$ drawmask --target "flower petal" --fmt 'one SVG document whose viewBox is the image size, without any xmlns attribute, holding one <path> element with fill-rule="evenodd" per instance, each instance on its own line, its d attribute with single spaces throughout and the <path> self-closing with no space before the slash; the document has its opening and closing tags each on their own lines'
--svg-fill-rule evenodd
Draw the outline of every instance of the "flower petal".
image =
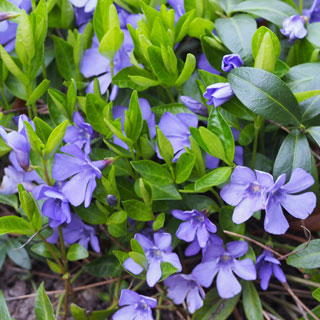
<svg viewBox="0 0 320 320">
<path fill-rule="evenodd" d="M 239 293 L 241 292 L 241 285 L 233 274 L 231 270 L 231 268 L 221 268 L 219 271 L 217 278 L 217 289 L 219 294 L 221 298 L 228 299 L 233 297 Z"/>
<path fill-rule="evenodd" d="M 260 285 L 262 290 L 267 290 L 270 279 L 272 275 L 272 266 L 269 264 L 265 264 L 261 266 L 259 270 Z"/>
<path fill-rule="evenodd" d="M 233 272 L 237 274 L 240 278 L 247 280 L 255 280 L 256 278 L 256 270 L 254 264 L 251 259 L 237 260 L 235 259 L 233 262 L 233 266 L 232 268 Z"/>
<path fill-rule="evenodd" d="M 146 251 L 151 248 L 152 248 L 154 244 L 153 243 L 152 241 L 145 236 L 139 233 L 137 233 L 134 237 L 139 243 L 143 249 L 145 251 Z"/>
<path fill-rule="evenodd" d="M 162 232 L 158 232 L 154 234 L 154 242 L 155 244 L 160 250 L 165 251 L 171 246 L 172 238 L 171 234 L 169 233 Z"/>
<path fill-rule="evenodd" d="M 174 266 L 177 270 L 178 268 L 177 272 L 180 272 L 182 269 L 181 262 L 180 264 L 179 256 L 175 253 L 163 253 L 163 262 L 167 262 Z"/>
<path fill-rule="evenodd" d="M 180 224 L 178 229 L 176 233 L 177 238 L 178 238 L 187 242 L 190 242 L 194 240 L 197 229 L 197 227 L 193 225 L 192 220 L 190 220 Z"/>
<path fill-rule="evenodd" d="M 149 265 L 147 272 L 146 278 L 147 284 L 151 287 L 152 287 L 160 280 L 162 275 L 161 266 L 161 261 L 157 259 L 154 259 Z"/>
<path fill-rule="evenodd" d="M 141 300 L 141 298 L 139 294 L 134 291 L 127 289 L 122 289 L 119 301 L 119 306 L 129 305 L 133 305 L 139 303 Z"/>
<path fill-rule="evenodd" d="M 185 221 L 190 219 L 193 211 L 188 211 L 176 210 L 172 210 L 172 214 L 175 218 L 180 220 Z"/>
<path fill-rule="evenodd" d="M 228 253 L 233 257 L 236 258 L 243 256 L 248 250 L 248 243 L 245 241 L 233 241 L 226 244 L 226 245 Z"/>
<path fill-rule="evenodd" d="M 112 319 L 115 320 L 132 320 L 134 319 L 136 315 L 135 312 L 135 308 L 137 308 L 133 305 L 128 306 L 124 307 L 123 307 L 113 314 Z"/>
<path fill-rule="evenodd" d="M 289 193 L 295 193 L 300 192 L 308 188 L 314 184 L 314 179 L 311 174 L 310 174 L 303 169 L 301 168 L 295 168 L 292 173 L 290 179 L 287 184 L 286 184 L 281 188 L 284 190 Z"/>
<path fill-rule="evenodd" d="M 203 301 L 199 293 L 198 287 L 193 287 L 189 292 L 187 296 L 187 304 L 189 312 L 192 314 L 197 310 L 202 307 L 203 303 Z"/>
<path fill-rule="evenodd" d="M 123 267 L 129 271 L 133 274 L 137 275 L 141 273 L 143 270 L 144 269 L 131 258 L 129 258 L 125 260 L 123 264 Z"/>
<path fill-rule="evenodd" d="M 199 282 L 201 285 L 207 288 L 211 285 L 215 276 L 219 270 L 219 267 L 217 263 L 212 261 L 201 263 L 200 263 L 193 269 L 192 274 Z"/>
<path fill-rule="evenodd" d="M 266 231 L 272 234 L 284 234 L 289 227 L 288 221 L 286 219 L 284 215 L 280 204 L 274 197 L 270 197 L 267 202 L 266 210 L 266 214 L 264 222 L 264 227 Z"/>
</svg>

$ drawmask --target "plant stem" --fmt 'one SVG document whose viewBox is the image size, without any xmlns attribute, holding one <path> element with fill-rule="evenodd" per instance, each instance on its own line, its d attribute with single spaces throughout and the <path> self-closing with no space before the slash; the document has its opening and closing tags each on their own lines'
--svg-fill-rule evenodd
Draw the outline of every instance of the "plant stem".
<svg viewBox="0 0 320 320">
<path fill-rule="evenodd" d="M 50 179 L 48 173 L 47 167 L 47 163 L 45 159 L 42 158 L 42 163 L 44 168 L 44 172 L 46 180 L 46 181 L 49 187 L 51 184 Z"/>
<path fill-rule="evenodd" d="M 165 86 L 163 86 L 163 87 L 167 93 L 169 97 L 171 103 L 175 103 L 175 100 L 173 95 L 169 87 Z"/>
<path fill-rule="evenodd" d="M 42 70 L 43 78 L 46 79 L 47 79 L 47 73 L 45 64 L 45 60 L 43 57 L 42 64 Z"/>
<path fill-rule="evenodd" d="M 218 192 L 215 191 L 213 187 L 210 189 L 210 190 L 218 201 L 220 206 L 222 206 L 220 207 L 224 206 L 224 202 L 223 201 L 218 193 Z"/>
<path fill-rule="evenodd" d="M 254 169 L 256 160 L 257 146 L 258 146 L 259 132 L 261 126 L 262 120 L 263 120 L 261 116 L 257 116 L 254 123 L 254 136 L 253 149 L 252 154 L 251 169 Z"/>
<path fill-rule="evenodd" d="M 113 59 L 110 63 L 111 75 L 112 78 L 114 75 L 114 62 Z"/>
<path fill-rule="evenodd" d="M 299 8 L 300 16 L 302 14 L 303 10 L 303 0 L 299 0 Z"/>
<path fill-rule="evenodd" d="M 311 286 L 315 287 L 320 288 L 320 283 L 315 282 L 308 280 L 300 278 L 294 276 L 286 275 L 287 279 L 297 283 L 303 284 L 307 286 Z"/>
<path fill-rule="evenodd" d="M 4 88 L 1 86 L 0 88 L 2 97 L 5 105 L 4 106 L 6 110 L 10 109 L 10 107 L 8 103 L 7 99 L 5 95 Z"/>
<path fill-rule="evenodd" d="M 158 309 L 156 311 L 156 320 L 160 320 L 161 315 L 161 311 L 159 307 L 163 307 L 161 306 L 163 298 L 161 295 L 159 298 L 158 305 Z"/>
</svg>

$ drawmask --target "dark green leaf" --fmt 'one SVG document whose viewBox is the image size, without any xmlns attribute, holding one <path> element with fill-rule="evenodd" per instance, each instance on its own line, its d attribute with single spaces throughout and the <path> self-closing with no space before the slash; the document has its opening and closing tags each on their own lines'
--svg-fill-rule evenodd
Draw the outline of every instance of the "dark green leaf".
<svg viewBox="0 0 320 320">
<path fill-rule="evenodd" d="M 35 301 L 35 313 L 37 320 L 53 320 L 55 319 L 54 312 L 51 302 L 47 295 L 45 291 L 44 285 L 42 282 L 37 292 L 36 298 Z"/>
<path fill-rule="evenodd" d="M 228 206 L 223 206 L 220 211 L 219 214 L 219 223 L 222 230 L 226 230 L 239 234 L 243 235 L 245 231 L 245 223 L 237 224 L 235 224 L 232 220 L 233 213 L 234 209 L 232 207 Z M 242 240 L 238 238 L 237 238 L 236 240 Z"/>
<path fill-rule="evenodd" d="M 117 276 L 121 273 L 123 269 L 116 258 L 113 255 L 109 254 L 108 255 L 104 255 L 92 261 L 84 266 L 84 270 L 91 274 L 92 275 L 101 278 L 105 277 L 112 278 Z M 126 258 L 124 260 L 128 258 L 128 254 L 123 252 L 125 255 Z M 122 252 L 118 251 L 121 255 Z"/>
<path fill-rule="evenodd" d="M 247 124 L 241 131 L 238 140 L 240 145 L 245 146 L 249 145 L 252 141 L 254 137 L 254 130 L 255 132 L 254 125 L 252 124 Z"/>
<path fill-rule="evenodd" d="M 11 320 L 10 314 L 6 303 L 5 298 L 2 291 L 0 291 L 0 312 L 2 319 L 3 320 Z"/>
<path fill-rule="evenodd" d="M 126 200 L 128 201 L 123 201 L 122 203 L 126 212 L 129 217 L 135 220 L 140 221 L 151 221 L 155 219 L 154 215 L 153 214 L 150 209 L 151 208 L 148 208 L 144 202 L 136 200 Z"/>
<path fill-rule="evenodd" d="M 193 169 L 196 159 L 195 155 L 191 154 L 193 153 L 186 152 L 179 157 L 175 170 L 176 183 L 179 184 L 185 182 L 189 177 Z"/>
<path fill-rule="evenodd" d="M 316 22 L 314 23 L 309 23 L 307 29 L 308 30 L 307 37 L 308 41 L 310 41 L 310 42 L 318 47 L 320 47 L 320 22 Z"/>
<path fill-rule="evenodd" d="M 14 250 L 21 246 L 21 243 L 17 240 L 13 238 L 9 238 L 8 240 L 7 238 L 7 253 L 10 259 L 17 265 L 25 269 L 31 270 L 31 262 L 27 252 L 24 247 L 18 250 Z"/>
<path fill-rule="evenodd" d="M 53 258 L 51 252 L 43 242 L 40 242 L 35 244 L 31 247 L 31 251 L 32 251 L 40 256 L 47 258 Z M 50 247 L 57 257 L 60 258 L 61 256 L 61 254 L 57 247 L 55 245 L 49 244 Z"/>
<path fill-rule="evenodd" d="M 243 299 L 243 304 L 245 313 L 248 320 L 263 320 L 263 315 L 261 302 L 258 294 L 253 282 L 249 281 L 243 281 L 242 283 L 243 291 L 242 295 Z"/>
<path fill-rule="evenodd" d="M 292 92 L 283 81 L 273 74 L 263 70 L 252 68 L 243 67 L 234 69 L 228 74 L 228 79 L 237 98 L 252 111 L 264 117 L 281 123 L 299 125 L 301 120 L 301 113 L 297 102 Z"/>
<path fill-rule="evenodd" d="M 307 130 L 307 133 L 309 133 L 318 145 L 320 148 L 320 126 L 316 127 L 312 127 Z"/>
</svg>

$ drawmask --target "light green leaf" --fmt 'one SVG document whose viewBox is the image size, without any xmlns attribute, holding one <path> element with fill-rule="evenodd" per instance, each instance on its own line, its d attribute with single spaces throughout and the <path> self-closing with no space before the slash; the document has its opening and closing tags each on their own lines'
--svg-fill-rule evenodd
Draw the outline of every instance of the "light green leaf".
<svg viewBox="0 0 320 320">
<path fill-rule="evenodd" d="M 77 243 L 73 243 L 68 250 L 67 254 L 67 258 L 69 261 L 73 261 L 82 260 L 88 257 L 89 255 L 88 251 L 81 245 Z"/>
<path fill-rule="evenodd" d="M 37 292 L 36 298 L 35 301 L 35 313 L 37 320 L 55 320 L 54 311 L 50 300 L 47 295 L 45 291 L 44 285 L 42 282 Z"/>
</svg>

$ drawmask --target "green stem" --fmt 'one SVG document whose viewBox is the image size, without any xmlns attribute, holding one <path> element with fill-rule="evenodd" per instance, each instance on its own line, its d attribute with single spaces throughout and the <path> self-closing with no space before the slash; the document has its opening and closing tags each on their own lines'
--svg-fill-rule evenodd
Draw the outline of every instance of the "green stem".
<svg viewBox="0 0 320 320">
<path fill-rule="evenodd" d="M 261 116 L 257 116 L 254 123 L 254 137 L 253 148 L 252 155 L 251 168 L 254 169 L 256 160 L 256 156 L 258 143 L 259 137 L 259 132 L 263 119 Z"/>
<path fill-rule="evenodd" d="M 287 279 L 297 283 L 303 284 L 307 286 L 311 286 L 315 287 L 320 288 L 320 283 L 315 282 L 308 280 L 292 276 L 288 275 L 287 274 Z"/>
<path fill-rule="evenodd" d="M 29 83 L 25 86 L 26 96 L 27 100 L 26 98 L 27 101 L 31 95 L 31 87 Z M 30 105 L 27 105 L 28 112 L 28 116 L 31 120 L 33 118 L 32 109 Z"/>
<path fill-rule="evenodd" d="M 112 78 L 114 75 L 114 62 L 113 59 L 110 63 L 111 75 Z"/>
<path fill-rule="evenodd" d="M 44 172 L 47 184 L 48 184 L 49 187 L 51 184 L 47 168 L 47 164 L 46 160 L 42 158 L 42 162 L 44 170 Z"/>
<path fill-rule="evenodd" d="M 58 304 L 56 310 L 56 320 L 59 320 L 60 316 L 60 312 L 62 305 L 62 304 L 64 300 L 65 295 L 64 293 L 59 297 Z"/>
<path fill-rule="evenodd" d="M 6 110 L 10 109 L 10 107 L 7 100 L 4 89 L 2 86 L 0 88 L 2 97 L 5 105 L 4 106 Z"/>
<path fill-rule="evenodd" d="M 300 15 L 302 15 L 303 9 L 303 0 L 299 0 L 299 9 Z"/>
<path fill-rule="evenodd" d="M 156 320 L 160 320 L 161 318 L 160 319 L 161 315 L 161 311 L 160 308 L 158 308 L 156 311 Z M 163 298 L 164 297 L 160 296 L 158 302 L 158 307 L 162 307 L 161 306 L 162 302 Z"/>
<path fill-rule="evenodd" d="M 223 201 L 218 193 L 218 192 L 215 191 L 214 188 L 211 188 L 210 190 L 218 201 L 220 206 L 222 206 L 220 207 L 224 206 L 224 202 Z"/>
<path fill-rule="evenodd" d="M 145 282 L 145 280 L 141 280 L 132 290 L 133 291 L 137 291 Z"/>
<path fill-rule="evenodd" d="M 35 0 L 31 0 L 32 6 L 33 11 L 35 11 L 36 7 L 36 3 Z"/>
<path fill-rule="evenodd" d="M 47 79 L 47 73 L 46 69 L 44 56 L 43 55 L 42 64 L 42 70 L 43 78 L 46 79 Z"/>
</svg>

